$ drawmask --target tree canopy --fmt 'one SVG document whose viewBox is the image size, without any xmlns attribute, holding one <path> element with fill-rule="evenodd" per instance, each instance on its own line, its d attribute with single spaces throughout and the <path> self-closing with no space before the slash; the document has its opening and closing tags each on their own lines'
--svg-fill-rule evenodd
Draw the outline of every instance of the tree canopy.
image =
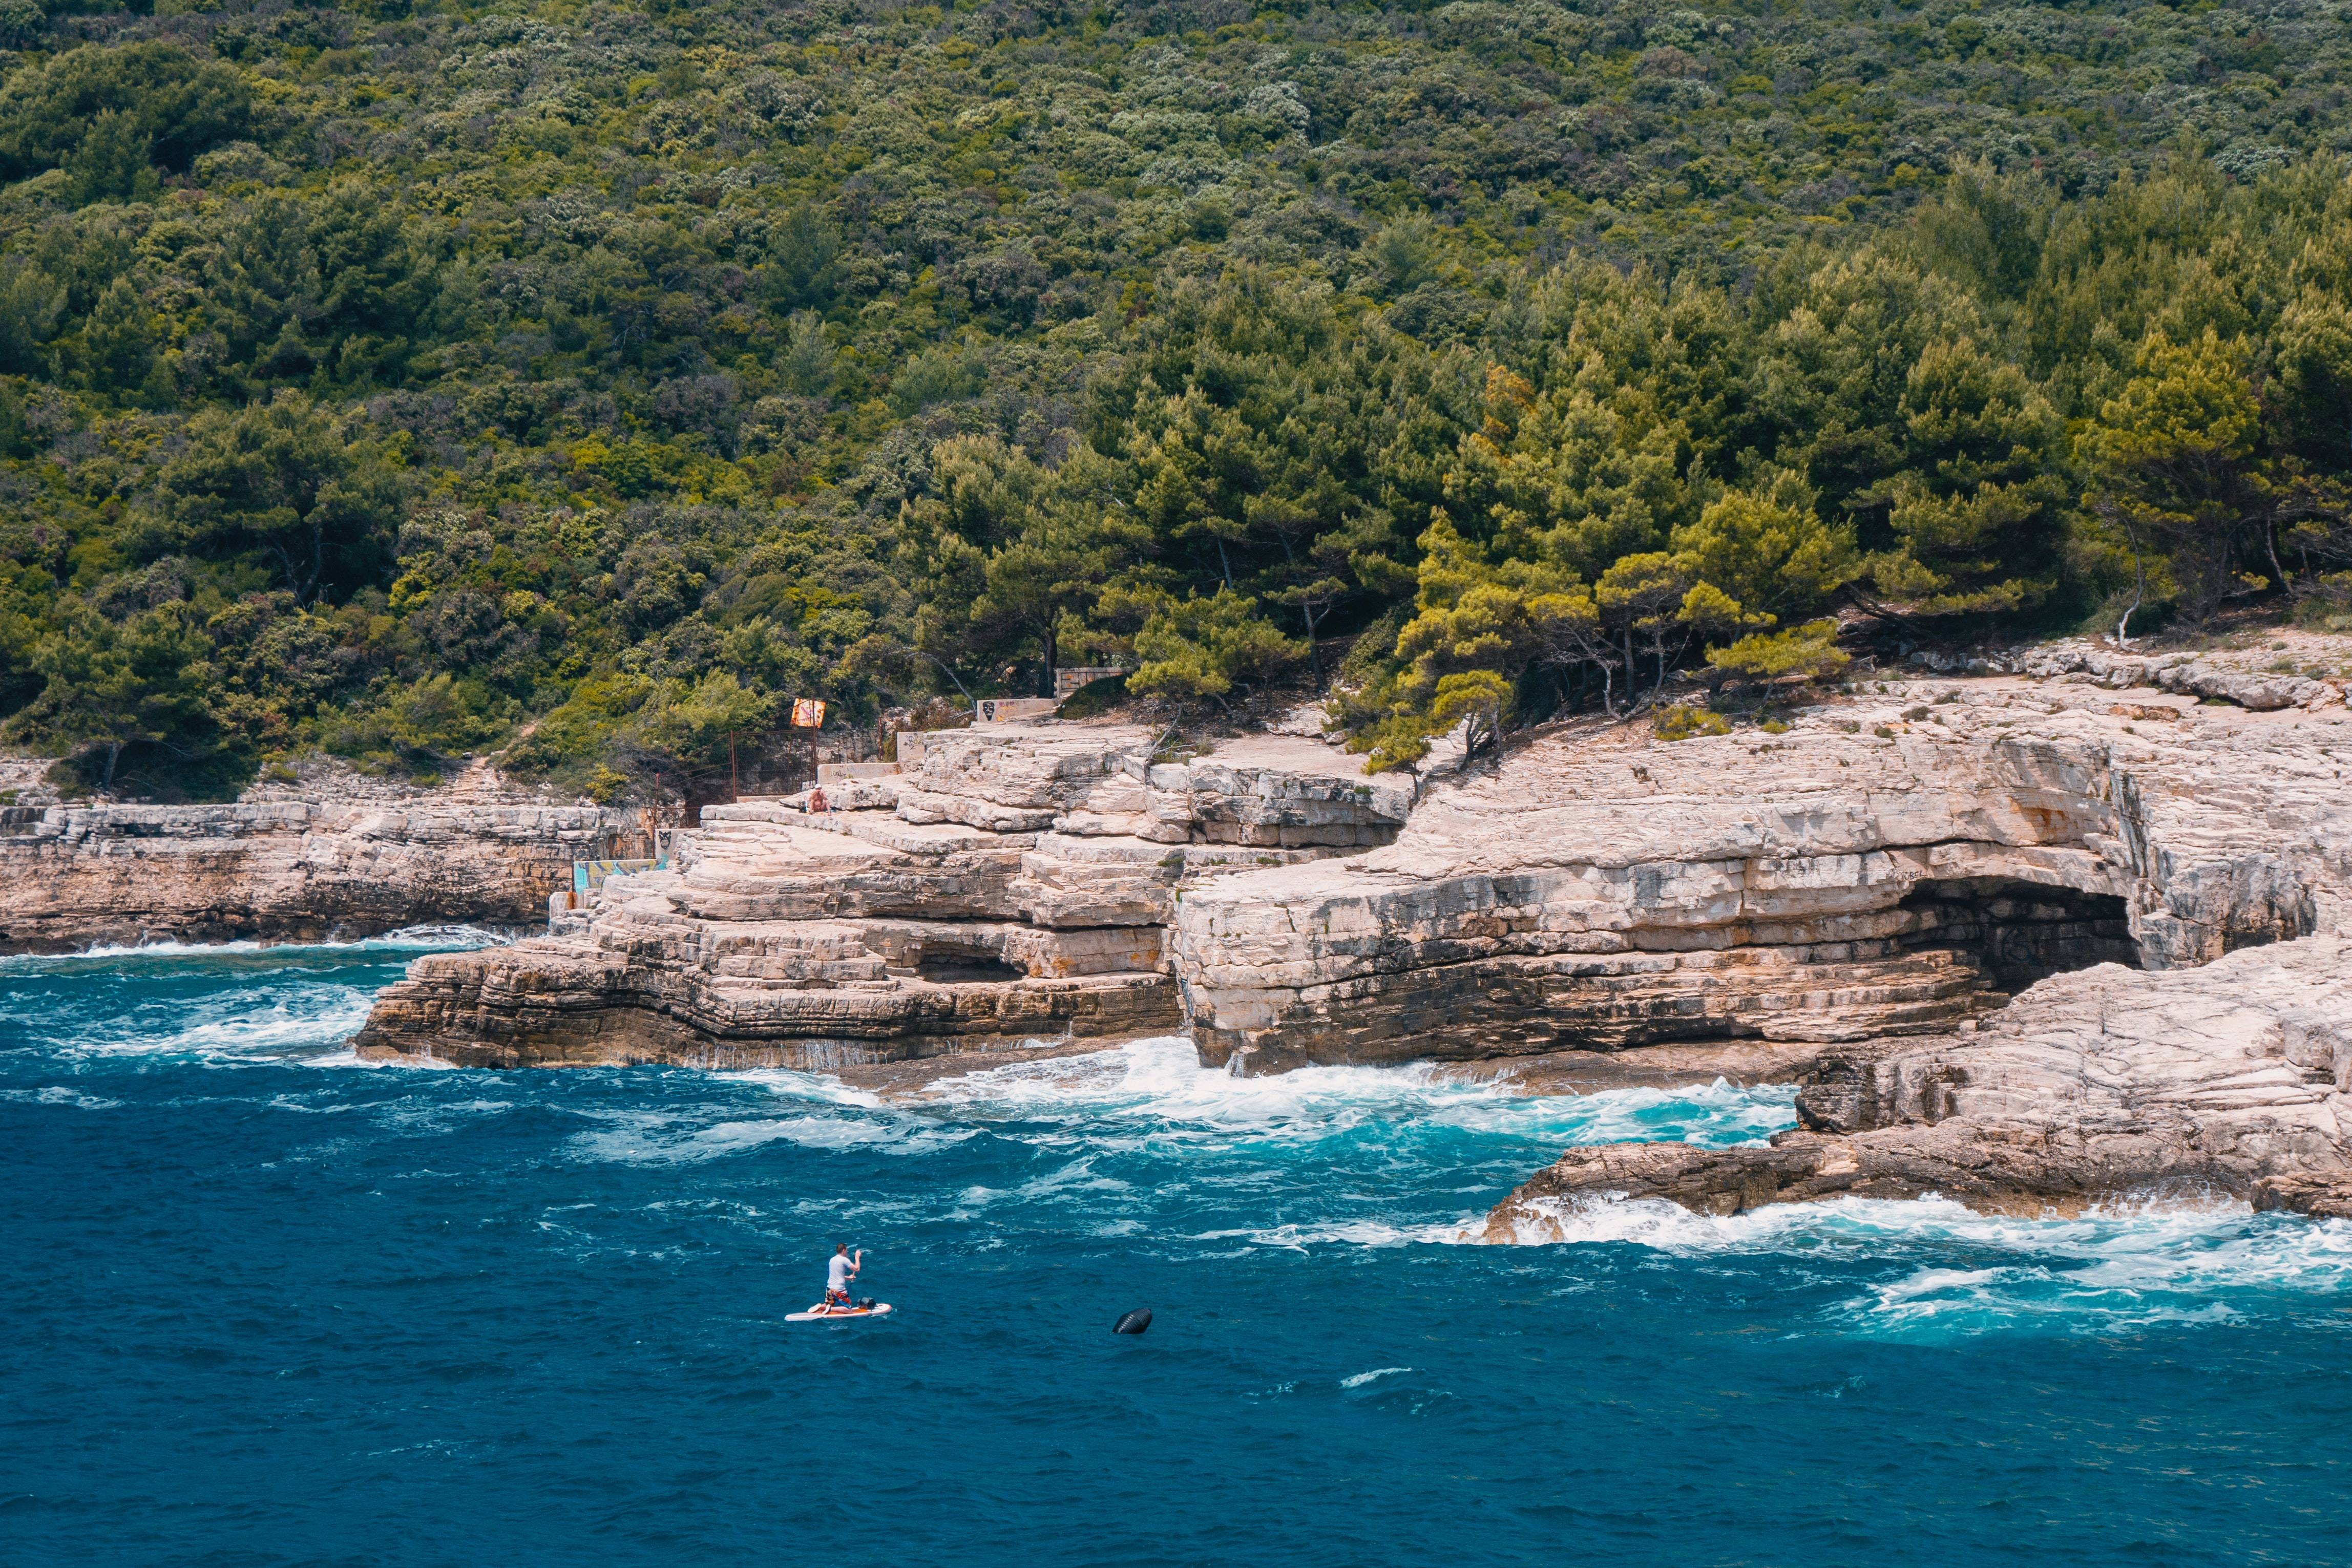
<svg viewBox="0 0 2352 1568">
<path fill-rule="evenodd" d="M 1643 702 L 1678 667 L 1722 683 L 1833 671 L 1837 617 L 1941 629 L 2195 622 L 2257 597 L 2336 615 L 2352 598 L 2352 36 L 2308 4 L 1635 5 L 1631 0 L 907 5 L 872 0 L 159 2 L 135 11 L 88 1 L 0 11 L 0 733 L 67 758 L 90 787 L 220 789 L 305 747 L 419 770 L 470 747 L 605 794 L 725 765 L 728 742 L 807 695 L 856 721 L 922 698 L 1045 691 L 1056 664 L 1125 664 L 1130 691 L 1212 712 L 1277 680 L 1336 675 L 1340 717 L 1372 766 L 1404 765 L 1465 720 L 1475 739 L 1569 706 Z"/>
</svg>

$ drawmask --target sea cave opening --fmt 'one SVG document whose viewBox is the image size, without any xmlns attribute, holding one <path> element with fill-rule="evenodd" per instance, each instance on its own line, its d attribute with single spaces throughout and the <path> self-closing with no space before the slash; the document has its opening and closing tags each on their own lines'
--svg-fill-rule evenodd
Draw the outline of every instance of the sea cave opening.
<svg viewBox="0 0 2352 1568">
<path fill-rule="evenodd" d="M 916 967 L 919 979 L 935 983 L 1006 983 L 1026 978 L 1026 970 L 1005 961 L 1000 955 L 982 948 L 926 946 L 919 956 Z"/>
<path fill-rule="evenodd" d="M 1901 942 L 1906 950 L 1946 948 L 1968 953 L 1997 988 L 2012 992 L 2053 975 L 2108 962 L 2140 968 L 2140 951 L 2130 932 L 2126 904 L 2120 896 L 2000 878 L 1927 881 L 1916 886 L 1901 905 L 1916 922 Z"/>
</svg>

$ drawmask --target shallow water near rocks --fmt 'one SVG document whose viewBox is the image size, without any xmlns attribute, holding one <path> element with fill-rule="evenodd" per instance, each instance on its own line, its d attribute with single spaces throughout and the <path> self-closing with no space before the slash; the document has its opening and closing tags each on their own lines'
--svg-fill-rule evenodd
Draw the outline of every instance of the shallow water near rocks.
<svg viewBox="0 0 2352 1568">
<path fill-rule="evenodd" d="M 428 932 L 350 946 L 152 949 L 0 962 L 0 1553 L 12 1563 L 674 1563 L 797 1561 L 1053 1564 L 1499 1563 L 1823 1563 L 2345 1562 L 2342 1498 L 2352 1477 L 2352 1228 L 2188 1204 L 2046 1222 L 1982 1218 L 1942 1202 L 1783 1207 L 1724 1221 L 1639 1204 L 1577 1213 L 1565 1246 L 1465 1245 L 1493 1203 L 1568 1143 L 1635 1137 L 1740 1143 L 1791 1124 L 1786 1088 L 1532 1099 L 1404 1071 L 1328 1070 L 1242 1082 L 1201 1071 L 1181 1040 L 996 1070 L 887 1103 L 816 1075 L 645 1070 L 499 1073 L 362 1066 L 341 1043 L 411 956 L 464 936 Z M 898 1307 L 886 1322 L 795 1325 L 836 1239 L 868 1249 L 862 1290 Z M 1122 1310 L 1153 1309 L 1147 1336 L 1108 1333 Z"/>
</svg>

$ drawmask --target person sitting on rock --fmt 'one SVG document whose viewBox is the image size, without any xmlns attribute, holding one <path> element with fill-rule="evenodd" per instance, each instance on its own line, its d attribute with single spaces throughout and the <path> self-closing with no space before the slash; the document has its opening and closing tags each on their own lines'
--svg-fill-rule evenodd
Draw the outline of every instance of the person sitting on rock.
<svg viewBox="0 0 2352 1568">
<path fill-rule="evenodd" d="M 809 813 L 823 813 L 831 810 L 821 786 L 812 789 L 808 800 L 807 810 Z"/>
<path fill-rule="evenodd" d="M 835 1312 L 853 1310 L 853 1303 L 848 1288 L 862 1268 L 862 1248 L 853 1258 L 846 1244 L 837 1244 L 835 1254 L 829 1260 L 827 1286 L 824 1301 L 824 1311 Z"/>
</svg>

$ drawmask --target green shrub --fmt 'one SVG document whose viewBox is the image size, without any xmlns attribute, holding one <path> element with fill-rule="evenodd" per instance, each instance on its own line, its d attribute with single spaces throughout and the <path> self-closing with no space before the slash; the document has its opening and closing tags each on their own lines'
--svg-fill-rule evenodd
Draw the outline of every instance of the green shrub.
<svg viewBox="0 0 2352 1568">
<path fill-rule="evenodd" d="M 1679 704 L 1663 709 L 1654 720 L 1653 731 L 1654 737 L 1662 741 L 1674 742 L 1702 736 L 1718 736 L 1729 733 L 1730 724 L 1723 716 L 1701 707 Z"/>
<path fill-rule="evenodd" d="M 1109 711 L 1127 700 L 1129 675 L 1123 673 L 1117 675 L 1100 678 L 1081 686 L 1064 701 L 1057 711 L 1059 716 L 1075 719 L 1096 716 Z"/>
<path fill-rule="evenodd" d="M 1834 645 L 1840 630 L 1835 621 L 1824 618 L 1778 632 L 1757 632 L 1742 638 L 1727 647 L 1707 650 L 1706 660 L 1723 677 L 1740 677 L 1759 681 L 1792 678 L 1805 682 L 1822 681 L 1846 669 L 1851 658 Z"/>
</svg>

